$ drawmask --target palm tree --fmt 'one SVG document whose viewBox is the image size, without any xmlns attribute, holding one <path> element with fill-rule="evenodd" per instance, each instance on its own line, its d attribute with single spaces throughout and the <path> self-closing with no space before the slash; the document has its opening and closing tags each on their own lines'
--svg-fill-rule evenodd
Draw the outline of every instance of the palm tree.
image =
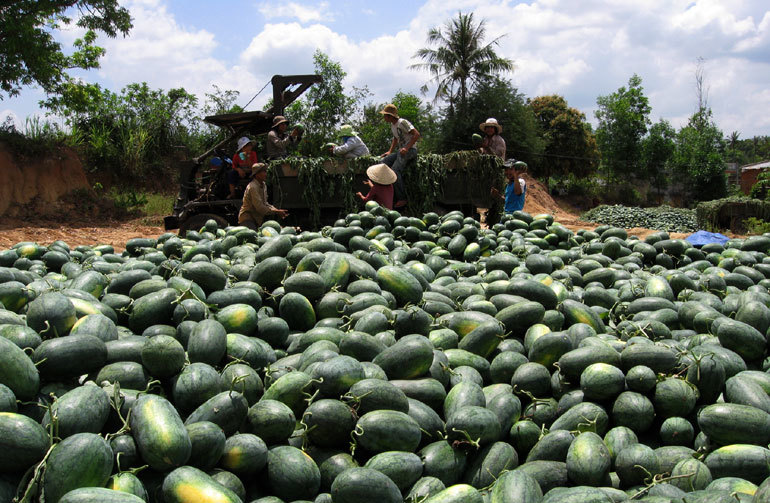
<svg viewBox="0 0 770 503">
<path fill-rule="evenodd" d="M 429 30 L 427 40 L 429 46 L 437 45 L 435 49 L 431 47 L 420 48 L 413 57 L 421 59 L 425 62 L 411 65 L 411 69 L 427 70 L 432 76 L 431 80 L 422 87 L 422 92 L 427 92 L 428 84 L 435 83 L 437 87 L 434 102 L 440 99 L 445 99 L 449 102 L 450 112 L 458 102 L 463 110 L 467 102 L 470 87 L 501 72 L 513 70 L 514 65 L 512 60 L 498 56 L 494 49 L 499 43 L 501 36 L 484 45 L 485 29 L 485 20 L 475 23 L 473 13 L 466 14 L 459 12 L 457 17 L 447 21 L 443 27 L 435 27 Z"/>
</svg>

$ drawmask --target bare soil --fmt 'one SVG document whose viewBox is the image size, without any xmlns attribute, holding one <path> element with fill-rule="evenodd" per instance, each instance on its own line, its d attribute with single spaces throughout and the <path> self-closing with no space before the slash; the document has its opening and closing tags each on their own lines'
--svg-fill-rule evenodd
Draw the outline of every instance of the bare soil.
<svg viewBox="0 0 770 503">
<path fill-rule="evenodd" d="M 92 208 L 87 211 L 76 201 L 69 200 L 49 206 L 47 211 L 40 213 L 29 208 L 15 217 L 6 217 L 0 221 L 0 249 L 4 249 L 23 241 L 33 241 L 47 246 L 57 240 L 61 240 L 73 247 L 79 245 L 109 244 L 119 251 L 124 249 L 127 240 L 137 237 L 156 237 L 165 232 L 162 226 L 148 225 L 146 219 L 138 218 L 114 218 L 113 212 Z M 527 192 L 525 211 L 534 214 L 546 213 L 554 215 L 554 219 L 572 230 L 596 228 L 599 224 L 579 220 L 579 211 L 569 207 L 565 202 L 555 200 L 549 193 L 545 186 L 530 176 L 526 176 Z M 629 234 L 644 237 L 656 231 L 642 228 L 628 229 Z M 672 233 L 671 237 L 684 238 L 688 234 Z"/>
</svg>

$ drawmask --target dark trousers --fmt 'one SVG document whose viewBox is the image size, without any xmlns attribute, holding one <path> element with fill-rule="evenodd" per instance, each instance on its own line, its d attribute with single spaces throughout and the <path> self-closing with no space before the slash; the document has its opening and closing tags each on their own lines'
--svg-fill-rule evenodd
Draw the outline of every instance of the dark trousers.
<svg viewBox="0 0 770 503">
<path fill-rule="evenodd" d="M 407 163 L 417 157 L 417 152 L 415 147 L 409 149 L 406 155 L 402 155 L 398 152 L 394 152 L 383 158 L 382 162 L 390 167 L 397 174 L 397 179 L 394 185 L 394 202 L 406 200 L 406 193 L 402 175 L 403 170 Z"/>
</svg>

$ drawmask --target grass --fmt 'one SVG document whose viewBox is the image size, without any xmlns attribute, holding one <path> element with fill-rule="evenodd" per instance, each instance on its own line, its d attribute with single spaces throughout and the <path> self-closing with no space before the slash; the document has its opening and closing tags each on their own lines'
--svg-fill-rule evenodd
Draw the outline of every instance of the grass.
<svg viewBox="0 0 770 503">
<path fill-rule="evenodd" d="M 163 217 L 171 213 L 175 199 L 174 195 L 162 193 L 145 193 L 146 202 L 141 209 L 144 216 L 141 220 L 147 225 L 162 225 L 163 221 Z"/>
</svg>

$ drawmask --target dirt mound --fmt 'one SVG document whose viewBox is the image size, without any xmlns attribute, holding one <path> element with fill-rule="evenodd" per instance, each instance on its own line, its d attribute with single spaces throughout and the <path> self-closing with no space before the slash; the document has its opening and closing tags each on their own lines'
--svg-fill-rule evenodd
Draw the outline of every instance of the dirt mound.
<svg viewBox="0 0 770 503">
<path fill-rule="evenodd" d="M 23 160 L 15 159 L 4 145 L 0 143 L 0 215 L 15 216 L 19 214 L 19 208 L 25 205 L 34 205 L 42 209 L 58 200 L 63 196 L 75 190 L 89 190 L 89 185 L 81 163 L 74 151 L 67 149 L 60 149 L 55 156 L 47 156 L 43 159 L 32 158 Z"/>
</svg>

